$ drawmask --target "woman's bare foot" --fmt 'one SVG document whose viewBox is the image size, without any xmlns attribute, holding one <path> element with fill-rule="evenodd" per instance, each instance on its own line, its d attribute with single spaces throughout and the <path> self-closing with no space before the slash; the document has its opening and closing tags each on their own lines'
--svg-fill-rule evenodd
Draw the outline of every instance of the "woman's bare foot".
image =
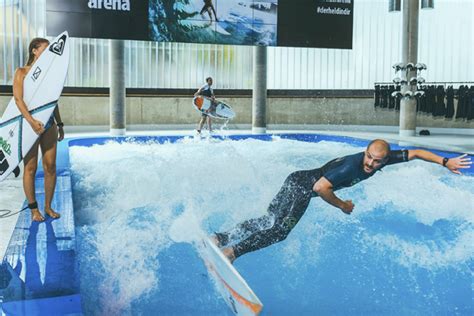
<svg viewBox="0 0 474 316">
<path fill-rule="evenodd" d="M 52 208 L 47 208 L 46 210 L 45 208 L 45 213 L 50 217 L 54 219 L 60 218 L 60 214 L 51 209 Z"/>
<path fill-rule="evenodd" d="M 43 222 L 45 220 L 44 218 L 37 208 L 33 209 L 31 209 L 31 211 L 32 221 L 37 222 Z"/>
</svg>

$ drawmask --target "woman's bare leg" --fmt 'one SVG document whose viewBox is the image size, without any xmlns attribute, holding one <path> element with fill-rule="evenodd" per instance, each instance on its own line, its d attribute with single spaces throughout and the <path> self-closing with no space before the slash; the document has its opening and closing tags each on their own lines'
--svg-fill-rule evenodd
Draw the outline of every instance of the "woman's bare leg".
<svg viewBox="0 0 474 316">
<path fill-rule="evenodd" d="M 51 208 L 51 204 L 54 194 L 56 183 L 56 163 L 57 145 L 58 133 L 56 124 L 53 124 L 48 130 L 44 132 L 40 139 L 40 143 L 42 154 L 42 160 L 44 172 L 45 201 L 45 213 L 53 218 L 58 218 L 61 216 Z"/>
<path fill-rule="evenodd" d="M 24 164 L 23 185 L 24 191 L 29 204 L 36 202 L 35 189 L 35 178 L 37 169 L 38 157 L 38 149 L 39 141 L 37 141 L 30 150 L 24 158 Z M 31 209 L 31 210 L 32 221 L 40 222 L 45 220 L 38 208 Z"/>
</svg>

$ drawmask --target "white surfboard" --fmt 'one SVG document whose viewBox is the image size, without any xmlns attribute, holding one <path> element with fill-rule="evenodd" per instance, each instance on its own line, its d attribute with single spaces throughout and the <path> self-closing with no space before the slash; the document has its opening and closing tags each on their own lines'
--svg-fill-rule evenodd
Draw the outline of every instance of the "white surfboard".
<svg viewBox="0 0 474 316">
<path fill-rule="evenodd" d="M 215 108 L 209 112 L 205 112 L 211 107 L 213 101 L 209 98 L 204 96 L 197 96 L 193 98 L 193 105 L 195 109 L 202 113 L 206 113 L 208 115 L 213 118 L 229 120 L 235 118 L 235 113 L 232 108 L 232 107 L 225 103 L 221 101 L 215 100 Z"/>
<path fill-rule="evenodd" d="M 203 260 L 210 274 L 214 280 L 217 288 L 227 304 L 235 315 L 259 315 L 263 307 L 261 302 L 238 272 L 230 263 L 228 260 L 212 241 L 206 237 L 201 242 L 199 249 Z"/>
<path fill-rule="evenodd" d="M 45 125 L 50 118 L 56 106 L 62 91 L 66 77 L 69 61 L 69 46 L 68 33 L 64 32 L 54 39 L 41 55 L 39 59 L 34 63 L 24 79 L 24 85 L 23 98 L 30 112 L 35 119 L 40 121 Z M 0 120 L 0 181 L 6 178 L 20 163 L 39 137 L 34 131 L 30 125 L 22 116 L 13 98 L 12 98 L 7 107 Z"/>
</svg>

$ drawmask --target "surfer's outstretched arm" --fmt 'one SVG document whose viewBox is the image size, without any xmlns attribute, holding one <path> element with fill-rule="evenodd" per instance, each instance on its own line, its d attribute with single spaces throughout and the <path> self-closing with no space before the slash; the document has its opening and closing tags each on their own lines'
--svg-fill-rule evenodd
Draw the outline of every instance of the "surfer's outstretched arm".
<svg viewBox="0 0 474 316">
<path fill-rule="evenodd" d="M 457 174 L 461 174 L 460 169 L 465 169 L 469 168 L 472 163 L 471 158 L 466 156 L 468 155 L 466 154 L 457 157 L 449 158 L 442 157 L 435 154 L 429 151 L 420 149 L 414 150 L 408 150 L 408 159 L 410 160 L 417 159 L 421 159 L 425 161 L 439 164 L 444 166 L 452 172 Z"/>
</svg>

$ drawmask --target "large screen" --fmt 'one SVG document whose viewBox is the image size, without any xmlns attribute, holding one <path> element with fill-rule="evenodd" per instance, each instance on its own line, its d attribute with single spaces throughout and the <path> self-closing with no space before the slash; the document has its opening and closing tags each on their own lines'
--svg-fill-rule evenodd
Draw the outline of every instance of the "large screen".
<svg viewBox="0 0 474 316">
<path fill-rule="evenodd" d="M 53 37 L 66 29 L 72 37 L 100 38 L 196 43 L 303 47 L 352 48 L 353 0 L 47 0 L 46 12 L 47 34 Z"/>
</svg>

